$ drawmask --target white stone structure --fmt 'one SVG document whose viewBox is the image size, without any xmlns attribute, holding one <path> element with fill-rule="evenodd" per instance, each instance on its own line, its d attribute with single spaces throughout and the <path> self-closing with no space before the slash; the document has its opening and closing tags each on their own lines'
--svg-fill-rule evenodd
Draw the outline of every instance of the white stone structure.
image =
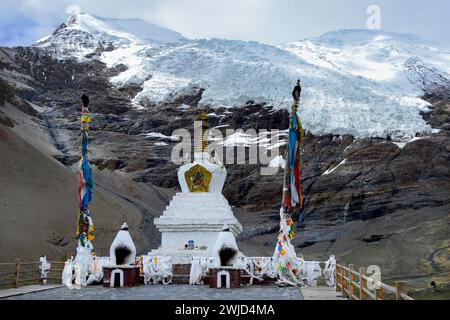
<svg viewBox="0 0 450 320">
<path fill-rule="evenodd" d="M 233 267 L 237 266 L 239 259 L 239 250 L 235 238 L 234 234 L 230 231 L 228 225 L 225 225 L 222 230 L 218 235 L 214 248 L 213 253 L 214 260 L 214 264 L 216 267 L 223 266 L 229 266 Z M 222 264 L 221 257 L 221 252 L 223 249 L 234 251 L 234 255 L 227 257 L 228 261 L 226 263 L 228 264 Z"/>
<path fill-rule="evenodd" d="M 134 243 L 128 230 L 128 226 L 125 222 L 121 228 L 113 242 L 110 248 L 110 262 L 111 266 L 122 265 L 130 265 L 135 264 L 136 260 L 136 248 Z"/>
<path fill-rule="evenodd" d="M 224 225 L 228 225 L 232 233 L 237 237 L 242 232 L 242 225 L 235 217 L 228 202 L 222 193 L 227 173 L 225 167 L 210 162 L 208 154 L 204 152 L 195 152 L 195 162 L 179 167 L 178 178 L 182 191 L 176 194 L 164 212 L 162 216 L 153 220 L 156 226 L 162 234 L 162 239 L 160 248 L 149 253 L 152 256 L 171 256 L 173 264 L 190 264 L 193 257 L 207 257 L 212 256 L 217 237 Z M 192 244 L 192 240 L 194 249 L 186 249 L 186 245 Z"/>
</svg>

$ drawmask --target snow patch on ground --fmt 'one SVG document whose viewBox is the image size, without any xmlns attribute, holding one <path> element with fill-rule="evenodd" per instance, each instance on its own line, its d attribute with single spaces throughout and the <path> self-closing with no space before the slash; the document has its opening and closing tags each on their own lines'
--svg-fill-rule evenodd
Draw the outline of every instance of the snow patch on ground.
<svg viewBox="0 0 450 320">
<path fill-rule="evenodd" d="M 406 145 L 415 141 L 421 140 L 427 137 L 416 137 L 406 142 L 392 142 L 396 145 L 401 149 L 403 149 Z"/>
<path fill-rule="evenodd" d="M 328 175 L 335 171 L 337 169 L 341 166 L 345 164 L 347 161 L 347 159 L 345 159 L 335 167 L 331 169 L 326 170 L 323 174 L 324 175 Z"/>
<path fill-rule="evenodd" d="M 186 104 L 180 104 L 182 105 L 178 106 L 178 109 L 185 110 L 187 110 L 191 108 L 192 107 Z"/>
<path fill-rule="evenodd" d="M 224 147 L 232 147 L 243 146 L 248 147 L 252 144 L 254 144 L 258 143 L 258 138 L 248 134 L 239 131 L 235 133 L 227 136 L 223 144 Z"/>
<path fill-rule="evenodd" d="M 286 162 L 283 158 L 282 156 L 278 156 L 276 157 L 270 161 L 269 166 L 273 168 L 278 167 L 284 168 L 286 164 Z"/>
<path fill-rule="evenodd" d="M 181 141 L 179 136 L 168 136 L 161 133 L 152 132 L 150 133 L 145 134 L 146 137 L 151 139 L 153 138 L 169 140 L 175 142 Z"/>
</svg>

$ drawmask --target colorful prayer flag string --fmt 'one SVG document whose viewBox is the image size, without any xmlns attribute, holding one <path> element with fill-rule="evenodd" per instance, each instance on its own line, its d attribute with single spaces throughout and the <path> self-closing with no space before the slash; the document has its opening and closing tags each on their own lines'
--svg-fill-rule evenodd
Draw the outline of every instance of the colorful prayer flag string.
<svg viewBox="0 0 450 320">
<path fill-rule="evenodd" d="M 303 129 L 299 118 L 297 114 L 297 109 L 298 105 L 294 103 L 290 120 L 290 126 L 289 128 L 287 158 L 285 170 L 283 192 L 283 204 L 285 211 L 292 213 L 293 210 L 300 210 L 303 204 L 302 189 L 300 180 L 301 174 L 301 163 L 300 150 L 303 137 Z"/>
<path fill-rule="evenodd" d="M 296 286 L 300 284 L 300 265 L 295 250 L 291 242 L 294 236 L 294 223 L 292 219 L 292 213 L 297 210 L 301 209 L 303 204 L 301 182 L 300 184 L 301 170 L 300 149 L 303 137 L 303 129 L 297 113 L 298 104 L 301 92 L 300 81 L 299 80 L 293 92 L 294 101 L 290 118 L 288 141 L 288 148 L 286 152 L 286 163 L 284 177 L 282 206 L 280 210 L 280 230 L 276 247 L 273 258 L 274 264 L 280 283 Z"/>
<path fill-rule="evenodd" d="M 90 120 L 88 107 L 89 103 L 89 99 L 84 93 L 82 97 L 83 105 L 81 119 L 82 145 L 82 155 L 78 177 L 78 192 L 79 212 L 79 216 L 77 224 L 77 230 L 76 234 L 79 241 L 79 245 L 83 247 L 87 246 L 92 247 L 90 242 L 94 240 L 94 225 L 92 220 L 90 211 L 88 207 L 93 198 L 93 190 L 94 184 L 90 165 L 87 153 L 88 149 L 89 137 L 88 133 Z"/>
</svg>

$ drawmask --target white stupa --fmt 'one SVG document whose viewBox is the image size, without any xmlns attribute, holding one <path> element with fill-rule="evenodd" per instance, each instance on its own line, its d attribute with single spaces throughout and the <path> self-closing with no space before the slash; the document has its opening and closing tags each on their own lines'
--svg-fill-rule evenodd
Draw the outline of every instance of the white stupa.
<svg viewBox="0 0 450 320">
<path fill-rule="evenodd" d="M 149 253 L 153 256 L 171 256 L 173 264 L 190 264 L 193 257 L 212 257 L 216 240 L 224 225 L 228 225 L 231 232 L 237 237 L 242 232 L 242 225 L 235 217 L 229 204 L 222 192 L 227 173 L 225 167 L 211 162 L 208 153 L 204 152 L 207 144 L 202 140 L 199 148 L 194 156 L 194 162 L 181 166 L 178 171 L 178 178 L 182 191 L 176 194 L 164 212 L 162 216 L 154 220 L 155 225 L 162 234 L 161 244 L 160 248 Z M 203 124 L 207 116 L 202 113 Z"/>
</svg>

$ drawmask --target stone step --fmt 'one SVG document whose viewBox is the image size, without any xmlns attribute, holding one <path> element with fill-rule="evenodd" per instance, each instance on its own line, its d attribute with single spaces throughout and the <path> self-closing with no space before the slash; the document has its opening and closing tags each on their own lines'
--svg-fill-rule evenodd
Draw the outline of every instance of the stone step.
<svg viewBox="0 0 450 320">
<path fill-rule="evenodd" d="M 169 210 L 173 208 L 177 208 L 178 210 L 197 209 L 209 209 L 209 210 L 217 208 L 218 209 L 227 210 L 231 210 L 231 208 L 229 204 L 223 203 L 218 203 L 214 201 L 202 202 L 190 202 L 187 200 L 183 201 L 178 201 L 170 204 L 165 210 Z"/>
<path fill-rule="evenodd" d="M 188 193 L 178 192 L 180 193 L 176 193 L 175 197 L 183 197 L 196 198 L 211 197 L 222 198 L 224 197 L 222 193 L 216 192 L 208 192 Z"/>
<path fill-rule="evenodd" d="M 157 224 L 161 224 L 163 222 L 167 224 L 182 225 L 186 226 L 191 225 L 217 225 L 227 223 L 227 224 L 231 224 L 233 225 L 238 223 L 238 222 L 234 217 L 224 218 L 220 218 L 210 217 L 207 219 L 203 219 L 200 217 L 195 218 L 197 219 L 186 219 L 182 221 L 171 215 L 172 216 L 164 216 L 159 218 L 155 221 Z"/>
<path fill-rule="evenodd" d="M 172 283 L 175 284 L 189 284 L 190 276 L 188 275 L 173 275 L 172 279 Z"/>
<path fill-rule="evenodd" d="M 193 214 L 193 213 L 198 214 L 219 214 L 217 215 L 223 214 L 227 215 L 232 214 L 232 210 L 230 208 L 219 206 L 187 206 L 183 206 L 179 205 L 181 206 L 172 206 L 164 211 L 164 214 L 172 214 L 176 215 L 181 213 L 185 213 L 187 212 Z"/>
</svg>

